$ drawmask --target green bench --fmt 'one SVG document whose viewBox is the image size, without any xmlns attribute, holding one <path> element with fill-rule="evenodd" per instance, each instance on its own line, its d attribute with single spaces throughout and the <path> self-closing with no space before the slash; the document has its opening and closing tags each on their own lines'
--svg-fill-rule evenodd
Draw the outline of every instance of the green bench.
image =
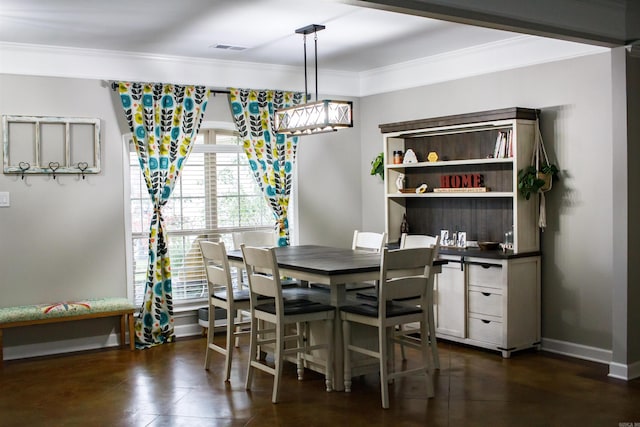
<svg viewBox="0 0 640 427">
<path fill-rule="evenodd" d="M 0 308 L 0 364 L 3 360 L 3 331 L 8 328 L 29 326 L 33 325 L 71 321 L 109 317 L 120 317 L 120 345 L 125 347 L 126 331 L 128 325 L 130 350 L 134 350 L 135 346 L 134 317 L 135 307 L 127 298 L 112 298 L 90 299 L 71 302 L 64 302 L 45 304 L 39 304 Z"/>
</svg>

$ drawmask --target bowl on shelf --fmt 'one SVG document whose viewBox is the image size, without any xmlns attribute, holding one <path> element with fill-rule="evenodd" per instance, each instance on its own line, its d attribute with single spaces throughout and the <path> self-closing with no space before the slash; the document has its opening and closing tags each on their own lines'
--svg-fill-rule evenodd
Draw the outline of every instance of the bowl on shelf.
<svg viewBox="0 0 640 427">
<path fill-rule="evenodd" d="M 486 251 L 497 250 L 499 247 L 499 242 L 484 241 L 480 241 L 479 240 L 478 245 L 480 249 Z"/>
</svg>

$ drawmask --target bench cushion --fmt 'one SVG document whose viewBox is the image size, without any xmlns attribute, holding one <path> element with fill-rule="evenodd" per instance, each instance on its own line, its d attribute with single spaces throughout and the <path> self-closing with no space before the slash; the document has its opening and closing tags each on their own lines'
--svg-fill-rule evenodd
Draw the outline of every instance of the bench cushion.
<svg viewBox="0 0 640 427">
<path fill-rule="evenodd" d="M 37 320 L 60 317 L 67 317 L 85 315 L 97 313 L 131 310 L 135 310 L 135 306 L 126 298 L 102 298 L 100 299 L 89 299 L 78 301 L 28 305 L 3 308 L 0 308 L 0 324 L 7 323 Z"/>
</svg>

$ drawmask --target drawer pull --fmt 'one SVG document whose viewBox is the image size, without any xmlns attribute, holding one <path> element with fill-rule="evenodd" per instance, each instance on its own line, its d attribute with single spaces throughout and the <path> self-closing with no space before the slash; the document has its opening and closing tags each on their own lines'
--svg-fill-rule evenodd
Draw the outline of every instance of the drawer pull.
<svg viewBox="0 0 640 427">
<path fill-rule="evenodd" d="M 488 269 L 492 267 L 492 265 L 490 264 L 481 264 L 481 267 L 484 269 Z"/>
<path fill-rule="evenodd" d="M 482 322 L 486 324 L 488 324 L 492 322 L 489 320 L 481 319 Z"/>
<path fill-rule="evenodd" d="M 491 293 L 487 292 L 481 292 L 482 295 L 487 297 L 492 295 Z"/>
</svg>

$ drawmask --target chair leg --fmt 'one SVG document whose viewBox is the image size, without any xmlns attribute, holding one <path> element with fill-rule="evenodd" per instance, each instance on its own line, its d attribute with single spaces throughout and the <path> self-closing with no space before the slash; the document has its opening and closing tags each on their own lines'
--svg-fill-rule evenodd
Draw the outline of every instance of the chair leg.
<svg viewBox="0 0 640 427">
<path fill-rule="evenodd" d="M 430 365 L 430 348 L 432 344 L 426 339 L 421 339 L 421 344 L 422 362 L 423 364 L 427 390 L 427 397 L 430 398 L 434 396 L 434 392 L 432 376 L 433 369 Z M 426 337 L 427 331 L 427 326 L 423 320 L 420 326 L 421 337 Z"/>
<path fill-rule="evenodd" d="M 351 362 L 349 346 L 350 344 L 350 323 L 346 320 L 342 320 L 343 334 L 343 340 L 344 356 L 343 360 L 344 366 L 344 384 L 345 392 L 351 392 Z"/>
<path fill-rule="evenodd" d="M 380 368 L 381 397 L 382 402 L 382 406 L 385 410 L 389 408 L 388 376 L 387 354 L 388 352 L 387 333 L 387 328 L 380 327 L 378 328 L 379 340 L 378 345 Z"/>
<path fill-rule="evenodd" d="M 300 349 L 296 354 L 297 372 L 298 380 L 303 380 L 304 374 L 304 368 L 305 356 L 308 352 L 308 322 L 300 323 L 296 323 L 297 344 L 297 348 Z"/>
<path fill-rule="evenodd" d="M 275 366 L 274 381 L 272 395 L 272 403 L 277 403 L 279 394 L 281 376 L 282 374 L 283 357 L 284 349 L 284 325 L 281 325 L 279 321 L 276 325 L 276 338 L 274 360 Z"/>
<path fill-rule="evenodd" d="M 215 316 L 213 312 L 214 310 L 214 306 L 209 305 L 208 327 L 207 330 L 207 343 L 205 355 L 204 369 L 209 370 L 211 358 L 212 346 L 214 335 Z"/>
<path fill-rule="evenodd" d="M 406 361 L 405 348 L 404 343 L 401 342 L 400 344 L 401 348 L 401 353 L 402 361 Z M 399 325 L 399 330 L 402 331 L 403 329 L 403 325 Z"/>
<path fill-rule="evenodd" d="M 333 337 L 333 326 L 334 322 L 333 319 L 327 319 L 325 322 L 325 334 L 327 341 L 327 349 L 325 373 L 325 377 L 326 391 L 328 392 L 332 391 L 333 380 L 334 376 L 333 370 L 334 360 L 333 356 L 334 352 Z"/>
<path fill-rule="evenodd" d="M 434 313 L 434 308 L 432 304 L 431 306 L 427 308 L 428 323 L 429 337 L 429 344 L 433 360 L 433 368 L 439 370 L 440 368 L 439 354 L 438 350 L 436 337 Z"/>
<path fill-rule="evenodd" d="M 249 353 L 249 357 L 245 387 L 249 391 L 251 388 L 253 377 L 253 372 L 254 368 L 253 365 L 257 360 L 257 352 L 258 326 L 258 322 L 256 318 L 252 316 L 251 323 L 250 344 Z"/>
<path fill-rule="evenodd" d="M 230 379 L 231 366 L 234 349 L 233 347 L 234 339 L 235 334 L 234 333 L 235 328 L 234 325 L 234 318 L 235 313 L 231 312 L 233 311 L 229 309 L 227 311 L 226 340 L 225 369 L 225 382 L 228 382 Z"/>
<path fill-rule="evenodd" d="M 236 326 L 235 329 L 236 333 L 235 340 L 235 347 L 238 348 L 240 347 L 240 339 L 238 335 L 238 333 L 242 330 L 241 326 Z M 237 322 L 242 322 L 243 320 L 243 316 L 245 316 L 242 311 L 237 311 L 236 309 L 235 318 Z"/>
</svg>

